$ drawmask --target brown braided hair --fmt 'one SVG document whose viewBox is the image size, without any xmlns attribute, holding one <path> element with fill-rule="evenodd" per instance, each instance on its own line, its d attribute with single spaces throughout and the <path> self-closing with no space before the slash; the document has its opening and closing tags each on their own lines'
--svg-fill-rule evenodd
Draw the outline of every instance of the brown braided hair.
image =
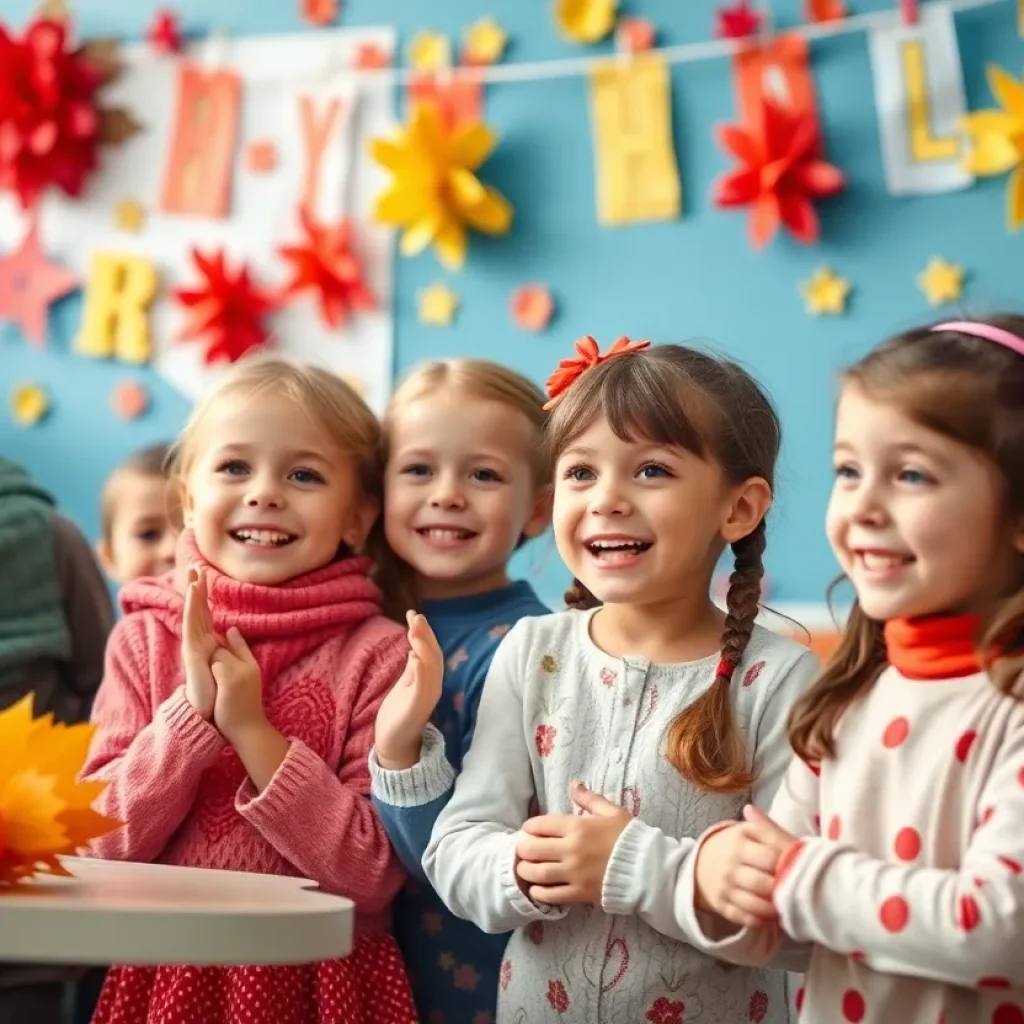
<svg viewBox="0 0 1024 1024">
<path fill-rule="evenodd" d="M 551 464 L 602 414 L 617 437 L 627 441 L 642 438 L 656 444 L 680 447 L 703 459 L 715 459 L 729 482 L 737 484 L 758 476 L 773 486 L 782 429 L 772 403 L 756 381 L 740 365 L 691 348 L 669 344 L 611 359 L 584 373 L 561 398 L 548 421 L 546 433 Z M 766 532 L 763 519 L 752 532 L 733 544 L 734 568 L 729 581 L 720 660 L 712 686 L 673 720 L 667 734 L 667 757 L 684 778 L 707 791 L 724 793 L 748 791 L 755 777 L 747 766 L 746 743 L 734 719 L 729 684 L 751 637 L 760 602 Z M 567 607 L 581 609 L 596 608 L 601 602 L 576 579 L 565 594 Z"/>
<path fill-rule="evenodd" d="M 855 388 L 872 400 L 890 404 L 924 427 L 970 447 L 992 461 L 1003 479 L 1006 516 L 1018 522 L 1024 515 L 1024 357 L 987 340 L 947 330 L 936 331 L 928 325 L 897 336 L 880 345 L 841 375 L 842 388 Z M 868 693 L 887 664 L 882 622 L 870 619 L 854 601 L 840 645 L 821 674 L 794 704 L 788 729 L 794 753 L 811 764 L 834 755 L 835 728 L 845 709 Z M 997 691 L 1012 693 L 1024 669 L 1024 557 L 1017 553 L 1018 589 L 1003 600 L 982 624 L 978 640 L 979 657 Z M 1024 316 L 997 315 L 981 321 L 1024 337 Z"/>
</svg>

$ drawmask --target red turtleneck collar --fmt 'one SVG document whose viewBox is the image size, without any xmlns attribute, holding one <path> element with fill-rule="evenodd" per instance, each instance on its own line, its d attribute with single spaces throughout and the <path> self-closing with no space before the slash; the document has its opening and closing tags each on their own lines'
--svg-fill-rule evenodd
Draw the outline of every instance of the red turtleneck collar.
<svg viewBox="0 0 1024 1024">
<path fill-rule="evenodd" d="M 923 680 L 948 679 L 971 675 L 981 670 L 976 644 L 981 622 L 980 615 L 947 615 L 911 619 L 903 618 L 890 619 L 885 623 L 884 636 L 889 663 L 907 678 Z"/>
</svg>

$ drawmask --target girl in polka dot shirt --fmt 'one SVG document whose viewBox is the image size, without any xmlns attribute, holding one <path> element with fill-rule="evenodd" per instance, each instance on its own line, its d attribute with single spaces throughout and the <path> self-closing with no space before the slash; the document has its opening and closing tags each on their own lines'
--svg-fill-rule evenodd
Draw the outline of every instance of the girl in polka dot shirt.
<svg viewBox="0 0 1024 1024">
<path fill-rule="evenodd" d="M 1024 431 L 1024 317 L 944 323 L 895 337 L 843 374 L 834 450 L 837 476 L 826 523 L 834 552 L 857 593 L 843 643 L 831 664 L 796 706 L 789 728 L 796 758 L 767 815 L 748 807 L 745 823 L 712 830 L 702 841 L 695 874 L 695 903 L 714 912 L 701 920 L 719 955 L 745 965 L 810 954 L 805 986 L 797 998 L 802 1020 L 817 1024 L 1024 1024 Z"/>
</svg>

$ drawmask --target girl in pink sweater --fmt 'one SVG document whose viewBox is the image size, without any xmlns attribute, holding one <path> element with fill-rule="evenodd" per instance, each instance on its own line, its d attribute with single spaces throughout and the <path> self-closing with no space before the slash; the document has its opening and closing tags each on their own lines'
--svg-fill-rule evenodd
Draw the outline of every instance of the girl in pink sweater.
<svg viewBox="0 0 1024 1024">
<path fill-rule="evenodd" d="M 401 958 L 389 930 L 389 906 L 404 877 L 369 800 L 368 756 L 377 707 L 407 665 L 406 631 L 382 616 L 369 558 L 359 555 L 379 515 L 379 426 L 369 409 L 345 383 L 329 372 L 274 360 L 242 364 L 196 410 L 182 433 L 175 459 L 185 521 L 174 573 L 130 584 L 121 595 L 124 616 L 112 635 L 93 717 L 99 727 L 84 775 L 110 781 L 97 807 L 125 824 L 93 845 L 97 856 L 114 859 L 302 876 L 356 903 L 354 951 L 345 959 L 307 965 L 227 968 L 118 966 L 110 970 L 93 1024 L 414 1024 L 416 1017 Z"/>
</svg>

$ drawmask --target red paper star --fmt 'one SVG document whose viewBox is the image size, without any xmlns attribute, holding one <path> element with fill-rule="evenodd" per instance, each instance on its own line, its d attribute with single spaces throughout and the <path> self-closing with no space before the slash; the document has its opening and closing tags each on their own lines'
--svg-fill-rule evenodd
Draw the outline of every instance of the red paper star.
<svg viewBox="0 0 1024 1024">
<path fill-rule="evenodd" d="M 220 248 L 210 256 L 192 249 L 192 258 L 203 279 L 202 285 L 194 289 L 178 289 L 173 294 L 177 302 L 186 309 L 187 322 L 179 334 L 179 340 L 206 340 L 204 360 L 207 365 L 217 362 L 235 362 L 245 354 L 266 344 L 269 334 L 263 320 L 278 304 L 274 297 L 253 283 L 248 266 L 245 262 L 234 272 L 227 266 L 224 251 Z"/>
<path fill-rule="evenodd" d="M 749 0 L 739 0 L 731 7 L 719 8 L 716 12 L 716 34 L 718 38 L 738 39 L 756 35 L 761 29 L 763 18 L 761 13 L 751 7 Z"/>
<path fill-rule="evenodd" d="M 47 323 L 47 314 L 49 305 L 79 287 L 79 281 L 73 273 L 58 264 L 48 261 L 39 244 L 38 223 L 33 219 L 18 249 L 10 255 L 0 259 L 0 317 L 16 322 L 27 339 L 38 347 L 44 346 Z"/>
<path fill-rule="evenodd" d="M 845 187 L 845 178 L 839 169 L 815 156 L 818 140 L 817 127 L 813 115 L 781 106 L 763 96 L 762 132 L 755 128 L 724 125 L 717 127 L 719 143 L 744 165 L 722 177 L 716 184 L 714 195 L 716 205 L 723 208 L 751 205 L 750 236 L 754 248 L 761 248 L 773 238 L 780 225 L 784 225 L 796 240 L 808 245 L 818 240 L 819 233 L 818 217 L 812 200 L 837 193 Z"/>
<path fill-rule="evenodd" d="M 157 9 L 147 29 L 147 39 L 150 44 L 158 53 L 167 54 L 179 53 L 182 48 L 182 41 L 179 17 L 176 11 L 164 9 Z"/>
<path fill-rule="evenodd" d="M 291 264 L 291 279 L 284 289 L 283 298 L 287 299 L 308 290 L 315 292 L 318 299 L 322 319 L 330 328 L 336 330 L 345 324 L 352 311 L 372 311 L 377 305 L 375 296 L 365 283 L 362 267 L 353 249 L 351 224 L 345 219 L 330 227 L 318 224 L 304 208 L 299 215 L 305 236 L 301 244 L 279 249 L 279 255 Z"/>
</svg>

